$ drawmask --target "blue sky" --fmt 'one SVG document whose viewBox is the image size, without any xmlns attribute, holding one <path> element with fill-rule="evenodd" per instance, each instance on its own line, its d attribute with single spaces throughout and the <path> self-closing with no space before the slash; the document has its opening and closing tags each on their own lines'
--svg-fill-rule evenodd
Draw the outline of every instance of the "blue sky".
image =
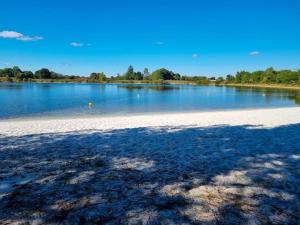
<svg viewBox="0 0 300 225">
<path fill-rule="evenodd" d="M 109 75 L 125 72 L 130 63 L 138 70 L 148 67 L 150 71 L 163 67 L 188 75 L 224 75 L 241 70 L 251 70 L 262 69 L 272 66 L 277 69 L 300 69 L 300 0 L 294 0 L 187 0 L 48 0 L 7 0 L 1 2 L 0 25 L 0 67 L 18 65 L 23 69 L 35 70 L 45 66 L 60 73 L 86 75 L 92 72 L 99 72 L 103 71 Z"/>
</svg>

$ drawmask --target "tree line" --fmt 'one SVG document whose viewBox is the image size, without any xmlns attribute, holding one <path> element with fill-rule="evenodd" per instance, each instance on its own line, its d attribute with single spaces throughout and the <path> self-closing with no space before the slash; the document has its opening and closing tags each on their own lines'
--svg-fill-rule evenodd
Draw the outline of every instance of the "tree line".
<svg viewBox="0 0 300 225">
<path fill-rule="evenodd" d="M 130 65 L 125 73 L 121 75 L 119 74 L 109 77 L 103 72 L 98 73 L 94 72 L 87 77 L 74 75 L 65 75 L 51 71 L 47 68 L 43 68 L 34 72 L 30 71 L 22 71 L 19 67 L 15 66 L 11 68 L 0 69 L 0 80 L 5 81 L 51 81 L 66 82 L 70 81 L 77 82 L 114 83 L 112 82 L 131 82 L 136 81 L 150 83 L 169 81 L 183 81 L 192 83 L 205 85 L 212 84 L 222 85 L 223 84 L 281 84 L 300 85 L 300 70 L 274 70 L 272 67 L 265 70 L 260 70 L 252 72 L 244 71 L 237 72 L 236 75 L 228 75 L 224 78 L 222 77 L 214 78 L 216 77 L 196 76 L 187 76 L 162 68 L 156 70 L 150 73 L 147 67 L 142 72 L 134 70 L 133 66 Z"/>
<path fill-rule="evenodd" d="M 51 71 L 46 68 L 41 69 L 34 72 L 30 71 L 22 71 L 19 67 L 15 66 L 11 68 L 0 69 L 0 77 L 2 81 L 57 81 L 61 82 L 65 81 L 84 82 L 93 82 L 97 83 L 114 82 L 122 82 L 141 81 L 146 83 L 167 81 L 167 80 L 195 82 L 199 84 L 209 84 L 209 79 L 204 76 L 196 76 L 192 77 L 188 76 L 184 76 L 164 68 L 158 69 L 150 73 L 146 67 L 142 72 L 134 70 L 133 66 L 130 65 L 125 73 L 121 75 L 119 73 L 115 76 L 107 77 L 105 73 L 101 72 L 97 73 L 95 72 L 91 73 L 88 77 L 71 75 L 65 75 Z"/>
<path fill-rule="evenodd" d="M 194 82 L 200 84 L 209 84 L 209 80 L 207 77 L 203 76 L 185 76 L 166 69 L 165 68 L 161 68 L 156 70 L 151 73 L 149 72 L 148 68 L 144 68 L 143 72 L 134 70 L 133 66 L 130 65 L 125 73 L 121 75 L 119 73 L 118 75 L 107 78 L 103 72 L 101 73 L 92 73 L 89 77 L 91 81 L 98 81 L 102 82 L 107 81 L 107 82 L 126 81 L 138 81 L 151 82 L 176 81 L 183 81 Z"/>
<path fill-rule="evenodd" d="M 274 70 L 272 67 L 265 70 L 260 70 L 252 72 L 244 71 L 237 72 L 236 75 L 227 75 L 225 78 L 221 77 L 216 78 L 212 77 L 209 78 L 205 76 L 185 76 L 163 68 L 156 70 L 149 74 L 149 70 L 146 67 L 143 72 L 135 72 L 132 66 L 129 66 L 128 70 L 122 75 L 113 76 L 108 79 L 104 73 L 93 73 L 89 76 L 91 80 L 105 81 L 110 80 L 110 81 L 123 80 L 142 80 L 155 82 L 156 81 L 174 80 L 177 81 L 186 81 L 204 85 L 209 84 L 281 84 L 300 85 L 300 70 Z"/>
<path fill-rule="evenodd" d="M 51 79 L 55 80 L 64 79 L 73 79 L 80 78 L 80 76 L 67 75 L 63 75 L 55 72 L 45 68 L 38 70 L 34 72 L 30 71 L 22 71 L 19 67 L 15 66 L 11 68 L 8 68 L 0 69 L 0 78 L 5 78 L 2 80 L 7 81 L 15 81 L 13 80 L 20 81 L 30 81 L 36 79 L 44 80 Z"/>
<path fill-rule="evenodd" d="M 225 80 L 221 77 L 217 79 L 217 83 L 241 84 L 279 84 L 300 85 L 300 70 L 275 70 L 271 67 L 272 68 L 268 68 L 265 70 L 260 70 L 252 72 L 243 71 L 237 72 L 235 76 L 231 75 L 227 75 Z"/>
</svg>

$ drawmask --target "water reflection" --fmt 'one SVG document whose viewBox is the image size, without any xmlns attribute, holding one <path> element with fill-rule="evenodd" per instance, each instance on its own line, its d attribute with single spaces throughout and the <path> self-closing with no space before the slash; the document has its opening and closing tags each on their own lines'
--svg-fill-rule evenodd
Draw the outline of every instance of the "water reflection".
<svg viewBox="0 0 300 225">
<path fill-rule="evenodd" d="M 174 90 L 179 89 L 179 87 L 174 85 L 119 85 L 118 88 L 124 88 L 130 91 L 131 90 L 150 90 L 159 91 Z"/>
<path fill-rule="evenodd" d="M 12 89 L 19 90 L 23 88 L 23 85 L 21 85 L 13 83 L 3 83 L 0 85 L 0 89 L 4 89 L 4 90 L 8 89 Z"/>
<path fill-rule="evenodd" d="M 248 93 L 252 95 L 260 95 L 265 98 L 267 99 L 265 100 L 271 99 L 275 97 L 278 99 L 283 99 L 294 100 L 295 104 L 300 105 L 300 90 L 287 89 L 271 88 L 265 88 L 245 87 L 234 87 L 234 88 L 238 94 L 246 94 Z"/>
<path fill-rule="evenodd" d="M 295 93 L 295 95 L 287 97 L 291 100 L 294 100 L 295 104 L 300 105 L 300 91 L 299 91 Z"/>
</svg>

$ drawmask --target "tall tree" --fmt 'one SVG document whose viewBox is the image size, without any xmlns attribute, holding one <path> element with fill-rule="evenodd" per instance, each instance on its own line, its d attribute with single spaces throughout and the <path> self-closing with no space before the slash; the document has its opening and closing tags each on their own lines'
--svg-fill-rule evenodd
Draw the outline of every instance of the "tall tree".
<svg viewBox="0 0 300 225">
<path fill-rule="evenodd" d="M 144 68 L 144 69 L 143 73 L 144 77 L 148 77 L 150 74 L 148 68 Z"/>
<path fill-rule="evenodd" d="M 44 68 L 42 69 L 41 69 L 35 72 L 35 78 L 40 79 L 50 79 L 51 77 L 51 73 L 48 69 Z"/>
<path fill-rule="evenodd" d="M 12 69 L 13 75 L 15 77 L 21 76 L 22 72 L 20 68 L 18 66 L 14 66 Z"/>
<path fill-rule="evenodd" d="M 130 65 L 127 70 L 127 71 L 124 75 L 125 80 L 133 80 L 134 78 L 134 69 L 132 65 Z"/>
</svg>

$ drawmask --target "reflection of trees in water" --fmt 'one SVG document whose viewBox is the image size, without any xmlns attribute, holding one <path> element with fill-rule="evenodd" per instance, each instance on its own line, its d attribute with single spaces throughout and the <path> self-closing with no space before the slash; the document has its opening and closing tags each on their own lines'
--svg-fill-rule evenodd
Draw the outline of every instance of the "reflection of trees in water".
<svg viewBox="0 0 300 225">
<path fill-rule="evenodd" d="M 298 105 L 300 105 L 300 92 L 298 92 L 295 99 L 295 103 Z"/>
<path fill-rule="evenodd" d="M 19 90 L 23 88 L 23 86 L 19 84 L 5 83 L 1 84 L 0 85 L 0 89 L 12 89 Z"/>
<path fill-rule="evenodd" d="M 300 105 L 300 91 L 299 91 L 297 92 L 296 92 L 294 96 L 290 96 L 289 99 L 294 100 L 295 104 Z"/>
<path fill-rule="evenodd" d="M 172 85 L 120 85 L 122 86 L 118 86 L 118 88 L 124 88 L 128 90 L 147 90 L 162 91 L 169 90 L 178 89 L 180 88 Z"/>
<path fill-rule="evenodd" d="M 263 88 L 243 87 L 236 87 L 235 90 L 237 93 L 241 93 L 241 94 L 245 93 L 258 94 L 262 95 L 266 100 L 267 101 L 271 100 L 272 98 L 293 100 L 296 103 L 294 104 L 300 105 L 300 91 L 288 89 Z"/>
</svg>

